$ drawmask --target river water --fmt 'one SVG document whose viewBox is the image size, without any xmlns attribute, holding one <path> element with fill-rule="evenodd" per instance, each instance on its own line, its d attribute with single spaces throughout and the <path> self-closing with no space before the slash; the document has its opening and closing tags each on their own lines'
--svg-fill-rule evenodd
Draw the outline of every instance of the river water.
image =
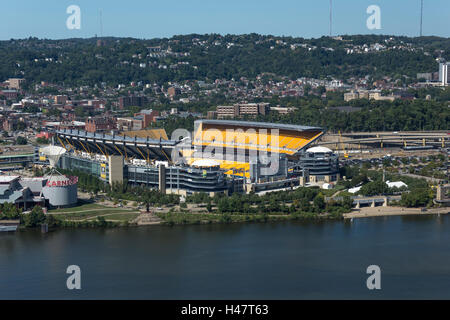
<svg viewBox="0 0 450 320">
<path fill-rule="evenodd" d="M 391 217 L 356 219 L 352 221 L 298 222 L 180 226 L 153 226 L 132 228 L 59 230 L 44 235 L 37 231 L 23 231 L 12 234 L 0 234 L 0 299 L 450 299 L 450 216 Z M 67 275 L 66 270 L 69 265 L 78 265 L 81 270 L 81 290 L 68 290 L 66 286 Z M 366 268 L 370 265 L 378 265 L 381 270 L 381 290 L 368 290 L 366 284 L 368 276 Z"/>
</svg>

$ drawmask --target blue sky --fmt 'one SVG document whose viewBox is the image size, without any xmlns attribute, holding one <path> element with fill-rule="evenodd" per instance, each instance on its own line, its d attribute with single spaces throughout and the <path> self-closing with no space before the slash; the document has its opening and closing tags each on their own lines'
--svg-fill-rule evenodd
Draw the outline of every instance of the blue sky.
<svg viewBox="0 0 450 320">
<path fill-rule="evenodd" d="M 100 34 L 99 11 L 102 10 L 103 36 L 128 36 L 138 38 L 168 37 L 181 34 L 198 33 L 242 34 L 254 32 L 262 34 L 297 36 L 308 38 L 329 35 L 329 0 L 172 0 L 168 1 L 140 0 L 69 0 L 17 0 L 3 1 L 0 22 L 0 40 L 31 37 L 57 39 L 75 37 L 92 37 Z M 333 0 L 333 35 L 348 34 L 389 34 L 415 36 L 419 35 L 420 0 Z M 450 37 L 450 0 L 424 0 L 423 34 Z M 378 5 L 381 10 L 381 30 L 370 30 L 365 26 L 368 15 L 365 11 L 369 5 Z M 78 5 L 81 10 L 81 30 L 69 30 L 66 26 L 67 17 L 66 8 L 71 5 Z"/>
</svg>

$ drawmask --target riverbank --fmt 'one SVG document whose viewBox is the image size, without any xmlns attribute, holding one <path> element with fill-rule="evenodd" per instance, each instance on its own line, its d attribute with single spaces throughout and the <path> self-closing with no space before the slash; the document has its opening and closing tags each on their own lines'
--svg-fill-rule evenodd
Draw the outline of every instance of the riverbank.
<svg viewBox="0 0 450 320">
<path fill-rule="evenodd" d="M 179 205 L 162 205 L 159 207 L 151 207 L 149 212 L 139 206 L 135 202 L 127 201 L 124 205 L 121 200 L 119 204 L 106 200 L 93 202 L 88 198 L 89 194 L 82 194 L 82 200 L 86 203 L 76 208 L 71 208 L 49 211 L 50 214 L 57 213 L 57 218 L 69 220 L 63 226 L 78 227 L 82 227 L 89 222 L 93 222 L 101 216 L 104 216 L 105 220 L 112 223 L 118 227 L 122 226 L 179 225 L 220 224 L 254 222 L 268 222 L 298 220 L 325 220 L 329 219 L 338 220 L 342 219 L 342 214 L 337 214 L 306 212 L 295 212 L 290 214 L 279 211 L 259 213 L 227 212 L 223 213 L 218 211 L 217 205 L 211 207 L 209 212 L 206 204 L 190 203 L 185 203 L 185 206 Z M 118 214 L 114 215 L 109 210 L 116 211 L 122 217 L 121 221 L 112 218 Z M 251 208 L 258 208 L 254 204 Z"/>
<path fill-rule="evenodd" d="M 361 218 L 369 217 L 392 216 L 415 215 L 426 215 L 447 214 L 450 212 L 450 208 L 432 208 L 422 212 L 421 208 L 410 208 L 400 207 L 389 206 L 385 207 L 364 207 L 359 209 L 355 209 L 350 213 L 343 214 L 344 219 Z"/>
<path fill-rule="evenodd" d="M 192 212 L 185 210 L 178 211 L 164 210 L 168 208 L 155 208 L 149 212 L 133 210 L 125 210 L 118 208 L 114 210 L 99 207 L 97 208 L 86 206 L 83 210 L 75 211 L 64 209 L 58 212 L 49 212 L 49 216 L 53 216 L 52 221 L 52 229 L 77 228 L 103 228 L 128 227 L 164 225 L 168 226 L 179 225 L 191 225 L 224 224 L 256 222 L 258 223 L 292 221 L 337 220 L 343 220 L 357 218 L 414 215 L 444 215 L 450 212 L 447 208 L 434 208 L 423 211 L 419 208 L 387 207 L 364 207 L 360 209 L 353 209 L 351 213 L 336 214 L 305 212 L 286 214 L 276 212 L 259 214 L 243 214 Z M 21 225 L 21 230 L 25 227 Z"/>
<path fill-rule="evenodd" d="M 85 200 L 76 207 L 49 210 L 46 216 L 42 216 L 39 222 L 33 223 L 34 228 L 42 223 L 47 223 L 50 229 L 79 228 L 106 228 L 155 225 L 166 225 L 170 226 L 177 225 L 221 224 L 255 222 L 262 222 L 324 220 L 337 220 L 368 217 L 407 215 L 448 214 L 448 208 L 432 208 L 425 211 L 419 208 L 408 208 L 395 206 L 365 207 L 358 209 L 354 209 L 349 213 L 335 212 L 329 213 L 325 212 L 319 213 L 312 211 L 296 211 L 289 213 L 281 211 L 247 212 L 221 212 L 216 209 L 207 210 L 206 206 L 188 202 L 183 209 L 180 205 L 173 206 L 151 207 L 150 213 L 135 204 L 113 204 L 108 201 L 96 202 Z M 21 225 L 19 229 L 24 229 L 25 225 Z"/>
<path fill-rule="evenodd" d="M 179 212 L 157 213 L 155 214 L 161 221 L 160 223 L 164 225 L 187 225 L 210 224 L 224 224 L 235 223 L 258 222 L 295 221 L 320 220 L 341 220 L 344 216 L 333 214 L 323 213 L 305 212 L 288 214 L 284 214 L 275 212 L 271 213 L 255 214 L 246 214 L 238 213 L 234 214 L 226 213 L 190 213 L 185 211 Z"/>
</svg>

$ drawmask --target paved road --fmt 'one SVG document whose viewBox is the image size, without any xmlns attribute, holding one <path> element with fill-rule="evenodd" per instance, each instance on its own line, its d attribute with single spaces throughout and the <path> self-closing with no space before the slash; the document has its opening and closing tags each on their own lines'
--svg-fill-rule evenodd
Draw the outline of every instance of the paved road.
<svg viewBox="0 0 450 320">
<path fill-rule="evenodd" d="M 400 175 L 407 176 L 413 178 L 425 179 L 426 181 L 434 183 L 439 183 L 445 181 L 442 179 L 434 178 L 420 175 L 405 173 L 400 173 Z"/>
<path fill-rule="evenodd" d="M 343 215 L 345 219 L 358 218 L 368 217 L 385 216 L 408 215 L 418 215 L 441 214 L 447 214 L 450 212 L 450 208 L 436 208 L 430 209 L 422 212 L 420 208 L 413 208 L 393 207 L 387 206 L 389 207 L 366 207 L 359 209 L 354 209 L 351 213 L 347 213 Z"/>
</svg>

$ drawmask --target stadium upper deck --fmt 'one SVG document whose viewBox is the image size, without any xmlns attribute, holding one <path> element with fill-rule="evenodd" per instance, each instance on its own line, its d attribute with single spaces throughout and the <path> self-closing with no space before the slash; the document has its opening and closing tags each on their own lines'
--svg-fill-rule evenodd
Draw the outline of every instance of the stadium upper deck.
<svg viewBox="0 0 450 320">
<path fill-rule="evenodd" d="M 287 155 L 294 155 L 312 143 L 324 133 L 323 128 L 306 126 L 272 123 L 253 122 L 245 121 L 217 120 L 197 120 L 195 123 L 195 129 L 193 143 L 194 146 L 215 146 L 225 148 L 229 148 L 250 150 L 263 151 L 271 153 L 283 153 Z"/>
<path fill-rule="evenodd" d="M 159 139 L 153 139 L 148 136 L 145 138 L 135 135 L 134 137 L 117 135 L 112 135 L 100 133 L 91 133 L 79 130 L 64 129 L 56 131 L 56 142 L 68 150 L 72 149 L 86 152 L 90 154 L 94 153 L 106 156 L 111 155 L 120 155 L 127 159 L 132 158 L 142 159 L 148 162 L 152 160 L 166 160 L 171 161 L 170 156 L 172 151 L 179 141 Z"/>
</svg>

